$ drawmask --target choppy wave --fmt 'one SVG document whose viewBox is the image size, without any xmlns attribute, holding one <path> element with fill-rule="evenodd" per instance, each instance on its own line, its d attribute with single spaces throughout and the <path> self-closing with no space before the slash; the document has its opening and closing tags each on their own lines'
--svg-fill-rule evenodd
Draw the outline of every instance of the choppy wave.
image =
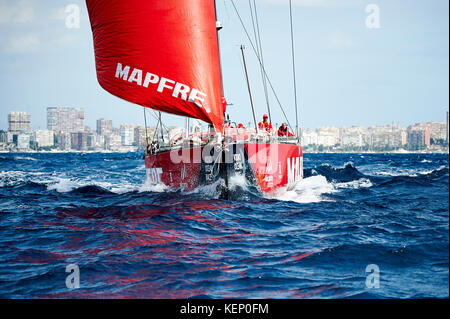
<svg viewBox="0 0 450 319">
<path fill-rule="evenodd" d="M 65 298 L 196 298 L 387 298 L 448 297 L 448 204 L 448 157 L 444 155 L 305 154 L 305 179 L 287 188 L 281 189 L 269 196 L 262 196 L 241 177 L 230 178 L 229 187 L 234 196 L 232 202 L 218 199 L 222 181 L 190 191 L 144 182 L 145 171 L 140 154 L 34 154 L 18 155 L 2 154 L 0 172 L 0 247 L 7 247 L 0 250 L 0 296 L 10 298 L 60 297 Z M 65 289 L 65 266 L 72 263 L 79 265 L 82 276 L 80 290 Z M 365 287 L 366 267 L 371 264 L 379 265 L 382 276 L 382 287 L 373 291 Z"/>
</svg>

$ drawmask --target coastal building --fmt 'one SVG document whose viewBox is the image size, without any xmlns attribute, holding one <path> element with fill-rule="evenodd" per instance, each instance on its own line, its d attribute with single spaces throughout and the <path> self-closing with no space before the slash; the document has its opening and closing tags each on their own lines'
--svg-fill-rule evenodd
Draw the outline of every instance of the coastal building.
<svg viewBox="0 0 450 319">
<path fill-rule="evenodd" d="M 406 133 L 404 129 L 398 125 L 387 125 L 383 126 L 372 126 L 368 128 L 368 143 L 370 147 L 375 148 L 384 148 L 388 147 L 393 148 L 400 148 L 406 144 Z"/>
<path fill-rule="evenodd" d="M 47 107 L 47 129 L 56 132 L 75 133 L 84 131 L 84 123 L 83 125 L 84 117 L 84 110 L 80 108 L 62 107 Z"/>
<path fill-rule="evenodd" d="M 122 139 L 121 135 L 116 134 L 112 134 L 110 135 L 105 137 L 105 145 L 106 149 L 113 151 L 116 151 L 120 149 L 122 145 Z"/>
<path fill-rule="evenodd" d="M 69 133 L 62 132 L 57 134 L 56 135 L 56 142 L 57 140 L 56 146 L 57 146 L 59 150 L 68 151 L 71 149 L 71 134 Z"/>
<path fill-rule="evenodd" d="M 25 134 L 21 133 L 16 135 L 17 137 L 17 143 L 16 141 L 17 149 L 20 151 L 29 151 L 30 149 L 30 136 L 29 134 Z"/>
<path fill-rule="evenodd" d="M 423 146 L 430 147 L 431 143 L 431 136 L 430 131 L 428 127 L 421 128 L 416 125 L 412 126 L 409 126 L 407 130 L 408 136 L 408 144 L 415 147 L 418 146 Z"/>
<path fill-rule="evenodd" d="M 340 129 L 340 141 L 342 146 L 355 147 L 361 147 L 365 145 L 366 143 L 366 135 L 368 134 L 365 128 L 361 126 L 353 126 L 351 127 L 344 127 Z"/>
<path fill-rule="evenodd" d="M 305 129 L 303 130 L 302 131 L 302 144 L 303 146 L 316 145 L 318 144 L 318 135 L 316 131 L 311 129 Z"/>
<path fill-rule="evenodd" d="M 98 135 L 96 131 L 92 131 L 87 133 L 87 146 L 88 150 L 104 150 L 105 148 L 105 136 L 103 135 Z"/>
<path fill-rule="evenodd" d="M 435 144 L 439 141 L 444 142 L 447 140 L 447 126 L 446 122 L 427 122 L 425 123 L 417 123 L 413 125 L 410 126 L 411 131 L 419 131 L 428 130 L 430 134 L 430 138 Z"/>
<path fill-rule="evenodd" d="M 24 112 L 13 111 L 8 114 L 8 131 L 14 134 L 24 132 L 31 132 L 31 117 L 28 113 Z"/>
<path fill-rule="evenodd" d="M 35 136 L 35 140 L 37 144 L 38 147 L 50 147 L 54 146 L 54 132 L 50 130 L 37 130 L 34 132 Z"/>
<path fill-rule="evenodd" d="M 340 138 L 339 129 L 335 127 L 322 127 L 317 129 L 317 135 L 318 133 L 317 141 L 317 145 L 321 145 L 327 147 L 331 147 L 336 145 L 340 143 Z"/>
<path fill-rule="evenodd" d="M 87 137 L 88 133 L 86 132 L 78 132 L 76 133 L 72 133 L 70 134 L 71 138 L 71 149 L 81 151 L 86 151 L 87 149 Z"/>
<path fill-rule="evenodd" d="M 104 136 L 112 134 L 113 127 L 112 126 L 112 120 L 107 120 L 103 118 L 99 119 L 97 121 L 96 131 L 98 135 Z"/>
<path fill-rule="evenodd" d="M 134 133 L 134 143 L 139 147 L 144 147 L 146 144 L 146 140 L 147 136 L 150 142 L 153 138 L 155 134 L 155 128 L 153 127 L 147 127 L 147 133 L 144 127 L 140 126 L 139 126 L 135 128 Z"/>
<path fill-rule="evenodd" d="M 121 144 L 124 146 L 131 146 L 134 144 L 135 140 L 135 128 L 140 127 L 140 125 L 134 124 L 123 124 L 120 126 Z"/>
<path fill-rule="evenodd" d="M 0 143 L 7 143 L 7 141 L 8 135 L 6 131 L 0 130 Z"/>
<path fill-rule="evenodd" d="M 446 115 L 447 115 L 446 122 L 446 142 L 448 146 L 449 143 L 449 113 L 447 110 Z"/>
</svg>

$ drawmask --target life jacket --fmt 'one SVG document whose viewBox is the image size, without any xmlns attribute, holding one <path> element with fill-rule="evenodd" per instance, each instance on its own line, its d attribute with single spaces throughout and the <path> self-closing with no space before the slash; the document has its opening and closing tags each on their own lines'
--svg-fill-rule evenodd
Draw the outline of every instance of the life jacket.
<svg viewBox="0 0 450 319">
<path fill-rule="evenodd" d="M 272 124 L 269 122 L 263 123 L 265 122 L 260 122 L 258 125 L 261 130 L 264 130 L 268 132 L 269 133 L 271 133 L 273 129 Z"/>
<path fill-rule="evenodd" d="M 281 126 L 278 130 L 278 136 L 283 137 L 290 136 L 294 136 L 293 134 L 289 132 L 288 128 L 287 126 L 284 130 Z"/>
</svg>

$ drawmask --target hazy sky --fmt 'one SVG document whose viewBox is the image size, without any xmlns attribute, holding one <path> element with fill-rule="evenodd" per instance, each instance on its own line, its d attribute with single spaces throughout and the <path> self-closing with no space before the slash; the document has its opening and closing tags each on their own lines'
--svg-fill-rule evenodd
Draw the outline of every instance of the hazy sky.
<svg viewBox="0 0 450 319">
<path fill-rule="evenodd" d="M 295 38 L 297 70 L 300 105 L 300 125 L 304 127 L 359 125 L 363 126 L 389 124 L 393 121 L 406 125 L 421 121 L 444 121 L 449 99 L 449 0 L 294 0 Z M 0 128 L 7 128 L 7 113 L 13 109 L 31 113 L 33 129 L 46 128 L 46 106 L 71 106 L 85 108 L 86 124 L 95 128 L 95 119 L 102 117 L 112 119 L 114 127 L 124 123 L 143 123 L 142 108 L 123 101 L 102 90 L 96 80 L 91 30 L 84 1 L 38 0 L 0 0 Z M 227 99 L 235 103 L 229 109 L 233 121 L 248 123 L 252 118 L 241 59 L 239 44 L 246 44 L 252 85 L 256 101 L 258 118 L 266 111 L 258 65 L 229 0 L 217 0 L 218 16 L 225 28 L 221 32 L 221 42 L 224 82 Z M 290 49 L 288 0 L 257 0 L 266 68 L 292 124 L 295 120 Z M 380 29 L 371 29 L 366 26 L 366 6 L 375 3 L 380 8 Z M 74 3 L 80 7 L 80 28 L 67 28 L 65 7 Z M 251 25 L 247 0 L 234 0 L 249 29 Z M 279 123 L 284 119 L 272 95 L 271 100 L 273 121 Z M 165 115 L 167 124 L 182 124 L 175 116 Z"/>
</svg>

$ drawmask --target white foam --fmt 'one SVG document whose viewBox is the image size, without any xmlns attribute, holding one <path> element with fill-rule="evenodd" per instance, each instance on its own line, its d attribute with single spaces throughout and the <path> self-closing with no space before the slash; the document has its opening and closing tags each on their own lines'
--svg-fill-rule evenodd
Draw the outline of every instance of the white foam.
<svg viewBox="0 0 450 319">
<path fill-rule="evenodd" d="M 170 191 L 170 187 L 162 183 L 154 183 L 152 182 L 148 179 L 146 179 L 144 183 L 138 188 L 138 190 L 140 193 L 147 192 L 153 192 L 160 193 Z"/>
<path fill-rule="evenodd" d="M 222 179 L 218 179 L 215 183 L 208 185 L 202 185 L 195 188 L 194 190 L 186 192 L 186 194 L 201 194 L 209 198 L 213 198 L 218 199 L 220 195 L 218 191 L 219 187 L 224 185 L 224 180 Z"/>
<path fill-rule="evenodd" d="M 248 188 L 248 184 L 246 179 L 244 175 L 238 174 L 231 176 L 228 181 L 228 186 L 231 190 L 235 190 L 239 187 L 245 190 L 249 189 Z"/>
<path fill-rule="evenodd" d="M 291 187 L 283 187 L 279 189 L 268 197 L 284 201 L 293 201 L 299 203 L 315 203 L 328 200 L 322 195 L 338 192 L 337 191 L 333 184 L 329 183 L 324 176 L 318 175 L 316 176 L 308 177 L 296 183 Z"/>
<path fill-rule="evenodd" d="M 335 184 L 336 189 L 337 188 L 346 189 L 353 188 L 351 189 L 369 188 L 373 186 L 372 182 L 369 179 L 365 178 L 361 178 L 361 179 L 343 183 L 339 183 Z"/>
<path fill-rule="evenodd" d="M 391 167 L 379 164 L 370 165 L 359 167 L 359 171 L 366 175 L 386 177 L 398 177 L 402 176 L 417 177 L 421 175 L 426 175 L 436 171 L 443 170 L 446 166 L 442 166 L 436 169 L 427 169 L 427 170 L 415 168 Z"/>
<path fill-rule="evenodd" d="M 13 160 L 24 160 L 37 161 L 37 159 L 30 157 L 17 156 L 13 158 L 15 159 Z"/>
<path fill-rule="evenodd" d="M 47 186 L 48 191 L 49 190 L 54 190 L 60 193 L 64 193 L 69 192 L 73 190 L 78 187 L 81 187 L 81 185 L 70 179 L 66 178 L 58 178 L 56 182 Z"/>
</svg>

